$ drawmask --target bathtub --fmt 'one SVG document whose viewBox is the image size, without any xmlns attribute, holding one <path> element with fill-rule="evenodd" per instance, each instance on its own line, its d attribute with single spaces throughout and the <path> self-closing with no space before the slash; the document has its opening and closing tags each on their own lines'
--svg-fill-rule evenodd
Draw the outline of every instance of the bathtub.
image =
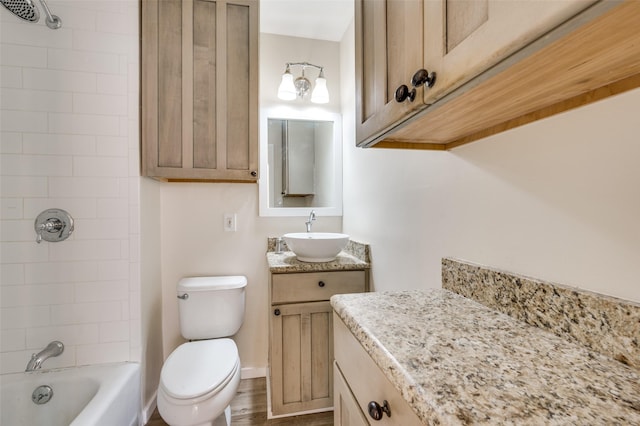
<svg viewBox="0 0 640 426">
<path fill-rule="evenodd" d="M 138 426 L 141 408 L 140 399 L 140 365 L 135 363 L 120 363 L 116 364 L 106 364 L 51 370 L 40 370 L 35 372 L 0 375 L 0 425 L 23 426 L 41 425 L 56 426 Z M 48 402 L 37 406 L 32 400 L 32 395 L 35 389 L 46 384 L 53 390 L 53 395 Z"/>
</svg>

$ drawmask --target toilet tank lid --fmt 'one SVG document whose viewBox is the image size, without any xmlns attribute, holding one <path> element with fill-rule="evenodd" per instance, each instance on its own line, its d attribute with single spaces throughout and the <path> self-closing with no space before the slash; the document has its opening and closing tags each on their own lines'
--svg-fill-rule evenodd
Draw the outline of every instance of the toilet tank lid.
<svg viewBox="0 0 640 426">
<path fill-rule="evenodd" d="M 247 284 L 247 279 L 243 276 L 205 276 L 203 277 L 187 277 L 180 280 L 177 287 L 177 291 L 192 291 L 225 290 L 245 287 Z"/>
</svg>

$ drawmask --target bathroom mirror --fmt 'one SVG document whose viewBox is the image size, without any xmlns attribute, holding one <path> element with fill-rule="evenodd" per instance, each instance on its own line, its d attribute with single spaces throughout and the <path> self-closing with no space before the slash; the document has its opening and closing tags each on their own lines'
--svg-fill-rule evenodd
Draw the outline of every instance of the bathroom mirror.
<svg viewBox="0 0 640 426">
<path fill-rule="evenodd" d="M 342 168 L 341 119 L 340 114 L 317 110 L 294 109 L 283 107 L 262 109 L 260 123 L 260 157 L 261 161 L 259 186 L 260 196 L 260 216 L 307 216 L 310 208 L 314 209 L 317 214 L 327 216 L 342 216 Z"/>
</svg>

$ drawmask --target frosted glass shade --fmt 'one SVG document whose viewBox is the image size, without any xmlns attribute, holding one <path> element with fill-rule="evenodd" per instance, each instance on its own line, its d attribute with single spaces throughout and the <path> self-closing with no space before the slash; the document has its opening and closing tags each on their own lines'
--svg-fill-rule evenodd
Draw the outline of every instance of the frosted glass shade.
<svg viewBox="0 0 640 426">
<path fill-rule="evenodd" d="M 311 100 L 314 103 L 323 104 L 329 102 L 329 95 L 327 87 L 326 80 L 324 77 L 318 77 L 315 81 L 315 87 L 312 93 Z"/>
<path fill-rule="evenodd" d="M 278 98 L 285 100 L 292 100 L 296 99 L 296 91 L 293 80 L 293 76 L 290 72 L 286 72 L 282 75 L 282 79 L 278 89 Z"/>
</svg>

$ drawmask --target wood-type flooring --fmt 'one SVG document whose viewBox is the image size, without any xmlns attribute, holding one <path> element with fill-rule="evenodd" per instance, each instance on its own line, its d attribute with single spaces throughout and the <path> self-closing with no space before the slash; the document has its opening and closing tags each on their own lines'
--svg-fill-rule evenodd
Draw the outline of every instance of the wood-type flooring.
<svg viewBox="0 0 640 426">
<path fill-rule="evenodd" d="M 267 409 L 266 378 L 257 378 L 255 379 L 247 379 L 241 380 L 237 395 L 231 403 L 232 417 L 231 426 L 292 426 L 296 425 L 307 426 L 333 426 L 333 411 L 321 413 L 299 416 L 267 420 Z M 156 409 L 146 426 L 167 426 Z"/>
</svg>

